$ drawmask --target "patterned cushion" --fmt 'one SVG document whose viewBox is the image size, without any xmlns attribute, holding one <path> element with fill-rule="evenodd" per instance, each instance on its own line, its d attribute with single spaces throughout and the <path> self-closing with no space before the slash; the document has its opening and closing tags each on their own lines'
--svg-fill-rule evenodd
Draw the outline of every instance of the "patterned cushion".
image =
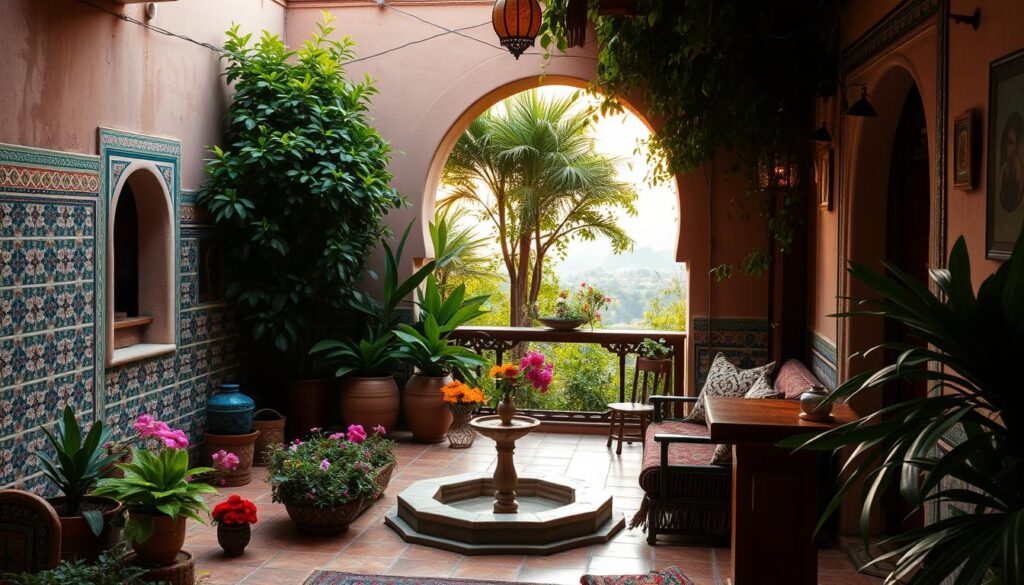
<svg viewBox="0 0 1024 585">
<path fill-rule="evenodd" d="M 790 359 L 783 364 L 775 380 L 774 386 L 775 390 L 783 394 L 785 399 L 799 399 L 800 395 L 814 385 L 822 385 L 820 381 L 805 367 L 803 363 L 795 359 Z"/>
<path fill-rule="evenodd" d="M 657 488 L 657 479 L 660 463 L 660 445 L 654 441 L 654 434 L 670 434 L 709 437 L 709 431 L 706 425 L 675 420 L 669 420 L 648 425 L 643 460 L 639 481 L 641 488 L 648 492 L 654 492 Z M 689 444 L 678 443 L 669 445 L 669 465 L 706 465 L 714 453 L 715 444 Z"/>
<path fill-rule="evenodd" d="M 584 575 L 580 581 L 581 585 L 693 585 L 692 581 L 685 576 L 678 567 L 668 567 L 658 571 L 652 571 L 646 574 L 640 575 L 614 576 Z"/>
<path fill-rule="evenodd" d="M 774 362 L 746 370 L 738 370 L 722 353 L 718 353 L 715 357 L 697 401 L 692 411 L 686 420 L 689 422 L 706 423 L 705 412 L 705 401 L 707 396 L 744 396 L 762 374 L 770 374 L 775 366 Z"/>
<path fill-rule="evenodd" d="M 770 381 L 769 375 L 767 372 L 760 375 L 748 392 L 744 396 L 745 399 L 777 399 L 783 396 L 774 389 Z M 716 447 L 710 463 L 714 465 L 731 465 L 732 461 L 732 450 L 730 444 L 718 444 Z"/>
</svg>

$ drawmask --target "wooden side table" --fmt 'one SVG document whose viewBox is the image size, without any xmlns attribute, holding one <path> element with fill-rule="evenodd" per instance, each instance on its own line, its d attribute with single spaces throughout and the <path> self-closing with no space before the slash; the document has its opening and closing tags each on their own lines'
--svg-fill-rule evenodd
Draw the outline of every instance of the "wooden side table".
<svg viewBox="0 0 1024 585">
<path fill-rule="evenodd" d="M 800 403 L 789 400 L 750 400 L 726 397 L 708 397 L 706 414 L 712 442 L 733 445 L 732 507 L 732 585 L 817 585 L 817 550 L 812 535 L 819 517 L 819 465 L 821 453 L 816 451 L 793 451 L 774 446 L 778 441 L 794 435 L 823 430 L 858 419 L 858 414 L 845 404 L 835 404 L 833 423 L 810 422 L 799 419 Z"/>
</svg>

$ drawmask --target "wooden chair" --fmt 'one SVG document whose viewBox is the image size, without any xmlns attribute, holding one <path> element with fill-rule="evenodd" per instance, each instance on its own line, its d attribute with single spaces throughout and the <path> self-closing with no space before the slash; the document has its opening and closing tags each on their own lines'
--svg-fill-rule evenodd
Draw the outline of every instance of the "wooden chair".
<svg viewBox="0 0 1024 585">
<path fill-rule="evenodd" d="M 37 572 L 55 568 L 60 562 L 61 525 L 57 513 L 47 501 L 36 495 L 18 490 L 1 490 L 0 495 L 0 577 L 5 573 Z"/>
<path fill-rule="evenodd" d="M 630 402 L 619 402 L 607 404 L 610 411 L 610 423 L 607 443 L 607 447 L 611 447 L 613 439 L 617 441 L 616 454 L 621 455 L 623 442 L 631 444 L 635 441 L 643 443 L 647 428 L 655 408 L 649 403 L 649 395 L 654 394 L 670 394 L 670 381 L 672 366 L 672 359 L 650 359 L 637 357 L 631 393 Z M 630 434 L 635 429 L 637 434 Z"/>
</svg>

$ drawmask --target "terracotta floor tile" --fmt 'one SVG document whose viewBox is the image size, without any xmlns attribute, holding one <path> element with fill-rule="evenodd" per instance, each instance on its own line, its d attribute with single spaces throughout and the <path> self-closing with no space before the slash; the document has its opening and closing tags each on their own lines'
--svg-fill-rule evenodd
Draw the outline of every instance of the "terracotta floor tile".
<svg viewBox="0 0 1024 585">
<path fill-rule="evenodd" d="M 555 585 L 569 585 L 579 583 L 580 577 L 585 574 L 585 570 L 581 569 L 561 568 L 544 568 L 532 569 L 524 568 L 520 573 L 516 580 L 520 582 L 543 583 Z"/>
<path fill-rule="evenodd" d="M 594 556 L 591 559 L 587 569 L 587 573 L 600 575 L 607 574 L 613 575 L 626 574 L 640 574 L 649 571 L 653 568 L 653 561 L 645 558 L 631 558 L 604 556 Z"/>
<path fill-rule="evenodd" d="M 458 560 L 433 561 L 424 561 L 405 559 L 400 559 L 391 566 L 387 572 L 388 575 L 417 577 L 447 577 L 454 571 L 459 562 Z"/>
<path fill-rule="evenodd" d="M 241 582 L 258 569 L 256 567 L 246 566 L 209 566 L 199 563 L 197 567 L 200 573 L 206 572 L 207 581 L 208 585 L 234 585 Z"/>
<path fill-rule="evenodd" d="M 448 551 L 412 544 L 401 554 L 400 559 L 405 560 L 430 561 L 458 561 L 464 558 L 464 555 Z"/>
<path fill-rule="evenodd" d="M 589 547 L 585 547 L 547 556 L 527 556 L 524 563 L 524 569 L 554 569 L 577 568 L 581 570 L 585 569 L 591 557 L 591 552 Z"/>
<path fill-rule="evenodd" d="M 690 562 L 713 563 L 714 559 L 712 550 L 708 548 L 658 545 L 660 546 L 652 547 L 653 551 L 653 558 L 658 561 L 675 562 L 681 565 Z"/>
<path fill-rule="evenodd" d="M 456 567 L 451 576 L 456 577 L 479 579 L 502 580 L 514 580 L 521 570 L 522 560 L 518 557 L 516 558 L 518 562 L 509 564 L 502 564 L 489 559 L 487 562 L 474 562 L 477 560 L 471 557 L 462 560 Z"/>
<path fill-rule="evenodd" d="M 263 566 L 267 568 L 284 569 L 312 569 L 321 567 L 331 561 L 337 555 L 333 553 L 305 552 L 294 550 L 280 551 Z"/>
<path fill-rule="evenodd" d="M 593 546 L 593 556 L 627 558 L 648 559 L 652 558 L 654 553 L 653 548 L 645 544 L 627 543 L 619 543 L 614 542 L 606 544 Z"/>
<path fill-rule="evenodd" d="M 362 557 L 358 557 L 342 554 L 337 556 L 321 568 L 330 570 L 366 574 L 385 574 L 390 567 L 395 563 L 396 559 L 392 558 Z"/>
<path fill-rule="evenodd" d="M 307 569 L 300 570 L 288 569 L 264 568 L 258 569 L 242 582 L 243 585 L 269 585 L 302 584 L 315 567 L 311 567 Z"/>
<path fill-rule="evenodd" d="M 271 549 L 257 548 L 249 546 L 241 556 L 233 557 L 227 557 L 220 548 L 215 548 L 197 559 L 197 563 L 202 566 L 219 567 L 229 567 L 240 566 L 257 567 L 261 566 L 280 552 L 278 549 Z"/>
<path fill-rule="evenodd" d="M 409 546 L 404 543 L 398 544 L 387 542 L 369 542 L 355 541 L 341 551 L 344 556 L 352 556 L 390 558 L 397 559 L 405 550 Z"/>
</svg>

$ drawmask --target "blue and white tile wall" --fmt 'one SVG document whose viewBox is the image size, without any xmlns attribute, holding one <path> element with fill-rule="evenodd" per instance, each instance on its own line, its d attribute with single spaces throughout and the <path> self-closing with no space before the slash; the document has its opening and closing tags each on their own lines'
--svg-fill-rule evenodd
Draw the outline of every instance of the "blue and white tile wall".
<svg viewBox="0 0 1024 585">
<path fill-rule="evenodd" d="M 199 238 L 210 231 L 208 217 L 196 208 L 192 197 L 178 188 L 179 145 L 173 141 L 104 130 L 101 134 L 101 158 L 0 144 L 0 487 L 17 487 L 45 494 L 51 493 L 31 452 L 46 447 L 41 427 L 52 424 L 65 404 L 73 405 L 85 425 L 101 416 L 119 433 L 127 431 L 138 414 L 149 413 L 186 430 L 194 444 L 202 440 L 204 400 L 222 380 L 238 378 L 240 362 L 236 320 L 224 303 L 216 299 L 200 304 L 197 287 L 201 269 L 198 260 Z M 159 161 L 165 179 L 174 192 L 179 214 L 175 237 L 180 263 L 178 273 L 178 345 L 176 353 L 112 368 L 105 368 L 103 319 L 105 271 L 106 186 L 117 164 L 101 165 L 104 152 Z"/>
</svg>

